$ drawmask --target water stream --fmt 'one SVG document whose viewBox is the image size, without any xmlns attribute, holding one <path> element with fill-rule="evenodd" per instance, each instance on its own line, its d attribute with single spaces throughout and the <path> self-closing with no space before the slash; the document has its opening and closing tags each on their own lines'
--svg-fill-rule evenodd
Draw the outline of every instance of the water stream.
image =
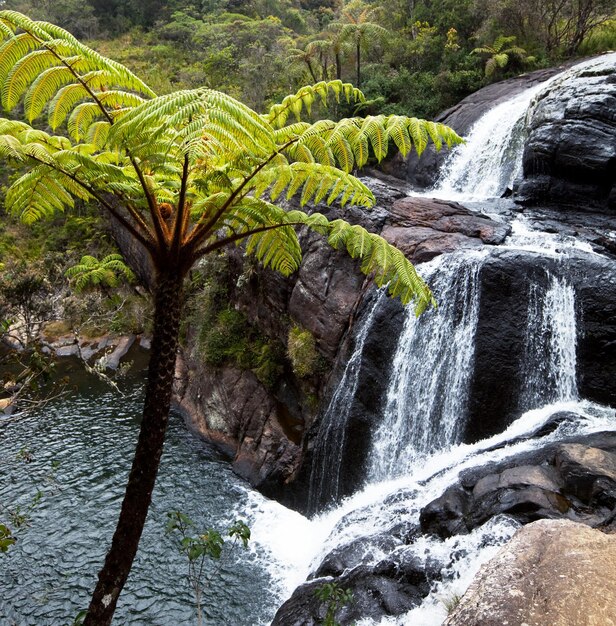
<svg viewBox="0 0 616 626">
<path fill-rule="evenodd" d="M 412 310 L 407 311 L 405 323 L 393 359 L 381 425 L 375 433 L 370 458 L 369 479 L 375 481 L 391 479 L 408 473 L 421 458 L 434 451 L 459 442 L 465 423 L 469 378 L 473 370 L 475 332 L 479 307 L 479 271 L 486 255 L 482 251 L 440 256 L 434 261 L 421 267 L 422 276 L 429 282 L 440 306 L 417 319 Z"/>
<path fill-rule="evenodd" d="M 0 554 L 0 626 L 69 626 L 79 611 L 86 606 L 119 514 L 119 507 L 138 432 L 144 373 L 136 371 L 131 379 L 122 383 L 124 395 L 120 396 L 91 377 L 83 377 L 77 366 L 71 373 L 71 384 L 78 386 L 67 397 L 22 420 L 0 427 L 0 504 L 3 514 L 18 508 L 26 512 L 39 490 L 44 495 L 32 510 L 30 524 L 18 533 L 18 542 L 6 555 Z M 114 624 L 165 626 L 196 623 L 193 598 L 186 577 L 186 563 L 173 539 L 165 534 L 166 512 L 178 509 L 193 518 L 197 530 L 213 527 L 223 530 L 236 518 L 247 519 L 245 510 L 253 497 L 248 486 L 232 472 L 226 460 L 187 431 L 180 416 L 172 415 L 159 475 L 140 548 L 130 578 L 119 602 Z M 206 591 L 206 623 L 233 626 L 249 626 L 270 620 L 279 600 L 272 588 L 270 576 L 255 545 L 251 551 L 230 554 Z"/>
<path fill-rule="evenodd" d="M 331 551 L 362 541 L 362 564 L 375 564 L 388 555 L 374 539 L 402 524 L 417 526 L 421 508 L 443 493 L 465 468 L 479 467 L 571 436 L 616 429 L 616 413 L 612 408 L 595 405 L 580 398 L 577 389 L 577 310 L 575 290 L 567 279 L 567 260 L 570 254 L 594 254 L 590 246 L 571 237 L 534 231 L 521 217 L 513 222 L 512 234 L 504 246 L 513 251 L 526 251 L 550 261 L 540 282 L 529 280 L 526 338 L 520 394 L 519 417 L 502 433 L 471 445 L 459 443 L 464 424 L 469 378 L 473 365 L 475 331 L 479 306 L 479 283 L 482 264 L 490 253 L 463 252 L 445 256 L 419 268 L 437 295 L 441 307 L 418 320 L 408 314 L 387 376 L 387 392 L 381 423 L 374 434 L 366 485 L 352 496 L 310 520 L 291 520 L 285 511 L 269 508 L 267 513 L 254 504 L 256 528 L 265 519 L 270 532 L 260 534 L 260 542 L 271 555 L 271 573 L 289 593 L 311 573 Z M 537 100 L 549 92 L 550 86 L 582 71 L 611 61 L 605 58 L 584 63 L 522 93 L 490 111 L 472 128 L 465 145 L 453 151 L 435 188 L 424 195 L 471 202 L 477 210 L 490 212 L 491 203 L 506 190 L 520 173 L 526 121 Z M 400 545 L 394 550 L 416 558 L 442 575 L 422 604 L 405 615 L 383 619 L 381 624 L 404 626 L 438 626 L 446 618 L 448 602 L 465 591 L 479 567 L 514 533 L 519 524 L 500 515 L 469 534 L 444 540 L 422 536 L 411 545 Z M 546 437 L 530 438 L 553 414 L 566 410 L 578 415 L 577 421 L 564 423 Z M 350 406 L 355 388 L 345 377 L 333 395 L 337 406 Z M 291 522 L 303 537 L 300 551 L 283 538 Z M 362 620 L 357 626 L 374 625 L 372 620 Z"/>
</svg>

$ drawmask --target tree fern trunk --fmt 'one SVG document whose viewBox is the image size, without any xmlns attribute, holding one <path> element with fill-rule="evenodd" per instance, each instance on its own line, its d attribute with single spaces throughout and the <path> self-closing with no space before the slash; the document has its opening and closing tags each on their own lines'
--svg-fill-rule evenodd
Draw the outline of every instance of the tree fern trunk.
<svg viewBox="0 0 616 626">
<path fill-rule="evenodd" d="M 182 276 L 180 272 L 173 274 L 159 274 L 155 291 L 154 329 L 141 428 L 134 458 L 116 530 L 89 607 L 83 626 L 107 626 L 111 623 L 118 598 L 127 579 L 136 554 L 149 507 L 162 453 L 169 413 L 182 308 Z"/>
<path fill-rule="evenodd" d="M 361 87 L 361 68 L 360 64 L 361 60 L 360 56 L 361 52 L 361 46 L 359 38 L 356 44 L 356 57 L 357 79 L 357 88 L 360 89 Z"/>
</svg>

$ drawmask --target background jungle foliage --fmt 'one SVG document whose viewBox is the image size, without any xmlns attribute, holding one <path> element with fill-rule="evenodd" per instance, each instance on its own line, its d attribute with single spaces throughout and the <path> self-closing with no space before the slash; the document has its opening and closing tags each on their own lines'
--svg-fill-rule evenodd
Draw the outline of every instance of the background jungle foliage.
<svg viewBox="0 0 616 626">
<path fill-rule="evenodd" d="M 616 48 L 616 11 L 612 0 L 169 0 L 4 0 L 1 7 L 18 10 L 32 17 L 55 22 L 137 72 L 158 93 L 204 85 L 229 93 L 253 107 L 261 108 L 303 84 L 329 77 L 357 83 L 359 66 L 361 86 L 369 99 L 379 99 L 379 110 L 430 118 L 490 80 L 495 80 L 565 59 Z M 473 54 L 473 50 L 495 48 L 502 37 L 515 37 L 514 51 L 496 72 L 485 73 L 486 55 Z"/>
</svg>

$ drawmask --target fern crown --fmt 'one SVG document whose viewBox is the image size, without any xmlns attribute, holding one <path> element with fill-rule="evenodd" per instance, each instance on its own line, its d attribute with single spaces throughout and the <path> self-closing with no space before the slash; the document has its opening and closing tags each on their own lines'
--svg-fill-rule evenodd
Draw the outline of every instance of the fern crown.
<svg viewBox="0 0 616 626">
<path fill-rule="evenodd" d="M 378 284 L 388 284 L 390 293 L 405 302 L 414 301 L 419 312 L 432 303 L 432 295 L 406 258 L 382 238 L 340 220 L 329 221 L 321 214 L 283 208 L 274 202 L 297 197 L 301 205 L 336 202 L 369 207 L 375 202 L 372 192 L 350 172 L 372 159 L 384 160 L 393 144 L 404 156 L 413 149 L 420 154 L 431 141 L 439 149 L 462 141 L 452 130 L 441 124 L 404 116 L 388 115 L 307 122 L 314 101 L 326 102 L 332 98 L 357 103 L 365 98 L 354 86 L 337 80 L 307 85 L 261 115 L 226 94 L 202 87 L 159 96 L 125 67 L 96 53 L 56 25 L 33 21 L 18 12 L 0 10 L 0 101 L 7 112 L 22 104 L 26 122 L 0 118 L 0 157 L 27 164 L 28 170 L 8 190 L 5 207 L 28 224 L 72 207 L 76 200 L 98 202 L 148 250 L 158 269 L 172 265 L 184 273 L 200 256 L 233 243 L 244 242 L 246 252 L 257 257 L 263 264 L 289 276 L 302 262 L 296 227 L 308 228 L 325 236 L 330 244 L 360 259 L 363 272 L 374 275 Z M 36 129 L 31 124 L 45 114 L 51 133 Z"/>
</svg>

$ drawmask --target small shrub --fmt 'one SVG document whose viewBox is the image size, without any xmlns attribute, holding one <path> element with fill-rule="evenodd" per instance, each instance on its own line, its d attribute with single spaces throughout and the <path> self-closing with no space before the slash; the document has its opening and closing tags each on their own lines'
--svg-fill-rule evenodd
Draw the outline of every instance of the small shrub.
<svg viewBox="0 0 616 626">
<path fill-rule="evenodd" d="M 336 614 L 339 609 L 349 604 L 353 601 L 354 596 L 351 590 L 342 588 L 339 584 L 335 582 L 325 583 L 315 590 L 315 594 L 319 600 L 325 603 L 326 607 L 326 615 L 322 626 L 341 626 L 336 620 Z"/>
<path fill-rule="evenodd" d="M 442 600 L 442 602 L 445 607 L 447 611 L 448 615 L 452 613 L 458 605 L 460 603 L 461 597 L 459 594 L 454 593 L 453 595 L 449 597 Z"/>
<path fill-rule="evenodd" d="M 305 378 L 314 374 L 318 368 L 319 360 L 319 354 L 317 350 L 314 337 L 311 332 L 298 326 L 294 326 L 289 330 L 288 339 L 288 354 L 292 365 L 293 371 L 299 378 Z"/>
</svg>

